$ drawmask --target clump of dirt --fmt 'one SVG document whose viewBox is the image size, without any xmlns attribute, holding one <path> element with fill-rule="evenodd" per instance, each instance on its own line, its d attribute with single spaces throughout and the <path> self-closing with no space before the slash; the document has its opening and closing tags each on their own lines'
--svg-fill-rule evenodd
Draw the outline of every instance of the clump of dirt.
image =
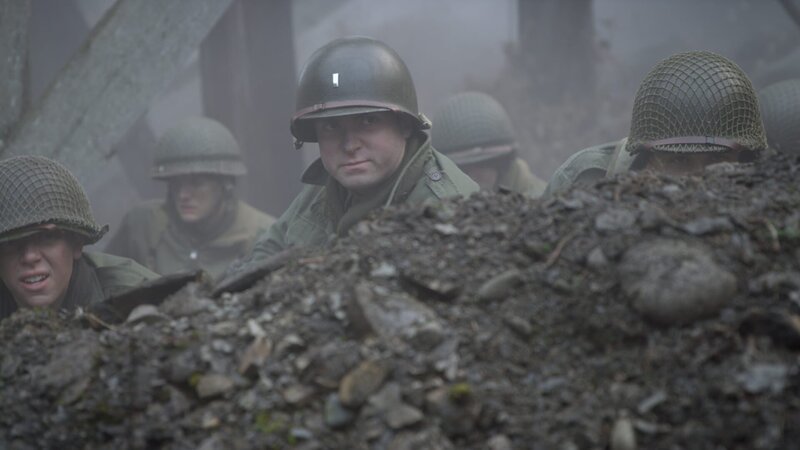
<svg viewBox="0 0 800 450">
<path fill-rule="evenodd" d="M 716 166 L 702 178 L 627 175 L 549 199 L 531 200 L 515 194 L 476 194 L 469 199 L 391 210 L 362 223 L 328 250 L 304 253 L 247 291 L 212 300 L 202 286 L 192 285 L 170 298 L 157 309 L 140 310 L 125 324 L 95 332 L 86 319 L 25 310 L 0 323 L 0 448 L 303 448 L 445 449 L 714 448 L 745 449 L 791 448 L 800 437 L 800 359 L 800 219 L 799 160 L 776 157 L 752 166 Z"/>
</svg>

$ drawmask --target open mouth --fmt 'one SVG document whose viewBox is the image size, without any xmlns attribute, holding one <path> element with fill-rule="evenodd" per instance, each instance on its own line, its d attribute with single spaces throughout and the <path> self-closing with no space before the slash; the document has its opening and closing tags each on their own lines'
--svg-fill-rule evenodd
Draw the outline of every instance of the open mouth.
<svg viewBox="0 0 800 450">
<path fill-rule="evenodd" d="M 32 275 L 24 277 L 20 280 L 25 287 L 31 289 L 35 289 L 42 286 L 45 281 L 49 278 L 49 274 L 35 274 L 37 275 Z"/>
</svg>

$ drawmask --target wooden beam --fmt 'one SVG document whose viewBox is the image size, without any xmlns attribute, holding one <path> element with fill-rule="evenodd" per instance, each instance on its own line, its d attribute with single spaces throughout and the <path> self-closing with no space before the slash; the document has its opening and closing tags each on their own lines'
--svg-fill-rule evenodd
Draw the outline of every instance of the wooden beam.
<svg viewBox="0 0 800 450">
<path fill-rule="evenodd" d="M 0 156 L 35 154 L 52 157 L 64 163 L 85 184 L 93 174 L 102 169 L 116 144 L 147 108 L 152 99 L 158 95 L 189 59 L 200 43 L 229 6 L 232 0 L 164 0 L 158 1 L 118 0 L 92 32 L 86 43 L 70 61 L 38 102 L 23 117 L 18 126 L 14 128 Z"/>
<path fill-rule="evenodd" d="M 0 141 L 4 141 L 9 130 L 18 120 L 22 112 L 24 101 L 24 83 L 27 58 L 28 27 L 31 8 L 30 0 L 8 0 L 0 2 L 0 105 Z"/>
</svg>

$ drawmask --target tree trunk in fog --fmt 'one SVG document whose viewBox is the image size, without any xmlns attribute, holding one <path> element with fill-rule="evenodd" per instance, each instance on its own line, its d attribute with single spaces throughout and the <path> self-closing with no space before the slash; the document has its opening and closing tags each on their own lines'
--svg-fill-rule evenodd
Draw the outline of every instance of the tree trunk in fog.
<svg viewBox="0 0 800 450">
<path fill-rule="evenodd" d="M 3 104 L 0 108 L 0 141 L 4 142 L 9 130 L 17 121 L 21 115 L 24 103 L 24 91 L 25 69 L 27 61 L 28 28 L 30 13 L 30 0 L 6 0 L 0 3 L 0 100 Z"/>
<path fill-rule="evenodd" d="M 294 109 L 294 93 L 296 86 L 291 0 L 238 0 L 228 11 L 201 46 L 200 61 L 205 114 L 227 125 L 237 138 L 244 153 L 249 173 L 242 185 L 244 196 L 251 204 L 274 215 L 282 213 L 300 189 L 299 178 L 303 169 L 301 154 L 293 149 L 289 126 L 289 121 Z"/>
<path fill-rule="evenodd" d="M 179 71 L 230 4 L 230 0 L 173 0 L 156 2 L 133 0 L 119 0 L 93 30 L 88 40 L 56 78 L 35 108 L 28 112 L 12 131 L 7 145 L 2 151 L 2 156 L 33 154 L 49 156 L 61 160 L 84 184 L 105 166 L 114 146 L 142 114 L 153 98 L 161 92 Z"/>
<path fill-rule="evenodd" d="M 532 96 L 548 103 L 560 102 L 565 99 L 579 100 L 584 99 L 591 103 L 594 94 L 595 84 L 594 33 L 592 0 L 518 0 L 520 50 L 521 64 L 531 78 Z"/>
</svg>

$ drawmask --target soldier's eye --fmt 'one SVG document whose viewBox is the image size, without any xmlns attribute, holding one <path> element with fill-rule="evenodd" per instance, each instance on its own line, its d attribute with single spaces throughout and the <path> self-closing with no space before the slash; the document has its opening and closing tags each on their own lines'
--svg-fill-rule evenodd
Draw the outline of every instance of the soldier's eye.
<svg viewBox="0 0 800 450">
<path fill-rule="evenodd" d="M 379 122 L 379 117 L 373 114 L 368 114 L 363 116 L 361 121 L 363 125 L 372 125 L 378 122 Z"/>
</svg>

